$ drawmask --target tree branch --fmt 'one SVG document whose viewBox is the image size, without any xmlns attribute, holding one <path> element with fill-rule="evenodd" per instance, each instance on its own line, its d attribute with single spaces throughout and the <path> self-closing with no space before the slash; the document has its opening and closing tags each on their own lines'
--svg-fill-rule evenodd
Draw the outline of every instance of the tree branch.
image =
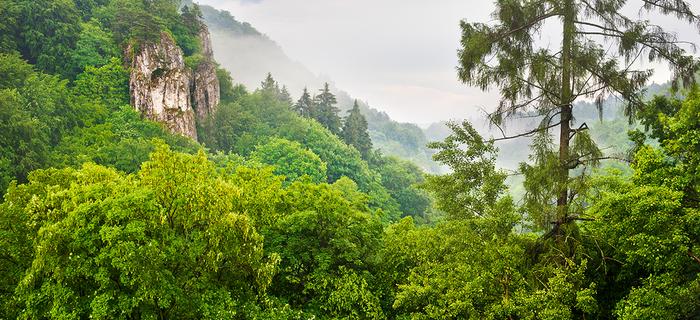
<svg viewBox="0 0 700 320">
<path fill-rule="evenodd" d="M 505 140 L 515 139 L 516 138 L 530 136 L 543 131 L 548 130 L 557 126 L 561 124 L 563 122 L 561 121 L 560 121 L 556 123 L 545 127 L 539 127 L 536 129 L 527 132 L 512 136 L 500 138 L 492 139 L 489 141 L 495 142 Z"/>
</svg>

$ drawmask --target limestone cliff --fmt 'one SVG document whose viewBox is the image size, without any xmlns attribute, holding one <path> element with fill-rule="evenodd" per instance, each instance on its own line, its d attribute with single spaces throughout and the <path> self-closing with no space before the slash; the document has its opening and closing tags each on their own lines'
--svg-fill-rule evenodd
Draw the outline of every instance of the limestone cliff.
<svg viewBox="0 0 700 320">
<path fill-rule="evenodd" d="M 198 119 L 202 120 L 215 111 L 220 101 L 220 84 L 216 74 L 216 64 L 214 60 L 212 47 L 211 43 L 210 34 L 206 25 L 202 24 L 199 34 L 201 49 L 201 53 L 203 58 L 193 72 L 192 83 L 192 104 L 196 112 Z"/>
<path fill-rule="evenodd" d="M 131 104 L 149 119 L 163 123 L 174 133 L 185 135 L 196 139 L 195 114 L 190 102 L 191 71 L 185 65 L 182 51 L 168 34 L 162 32 L 159 41 L 139 44 L 139 49 L 129 45 L 126 52 L 131 53 L 130 65 L 131 69 L 130 82 Z"/>
<path fill-rule="evenodd" d="M 210 37 L 208 30 L 204 24 L 199 33 L 201 49 L 201 59 L 193 71 L 186 66 L 182 52 L 170 35 L 162 32 L 158 41 L 127 47 L 128 62 L 131 68 L 130 83 L 131 103 L 143 115 L 148 118 L 165 124 L 171 132 L 197 139 L 196 119 L 203 120 L 215 111 L 220 101 L 220 86 L 216 73 L 216 64 L 214 60 Z"/>
</svg>

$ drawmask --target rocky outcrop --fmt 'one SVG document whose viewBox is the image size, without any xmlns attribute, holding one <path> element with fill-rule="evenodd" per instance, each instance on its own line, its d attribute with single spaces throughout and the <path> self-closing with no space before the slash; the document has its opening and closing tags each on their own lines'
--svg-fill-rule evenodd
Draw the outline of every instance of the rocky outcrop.
<svg viewBox="0 0 700 320">
<path fill-rule="evenodd" d="M 185 65 L 182 51 L 168 33 L 162 33 L 158 42 L 141 43 L 138 49 L 132 46 L 127 47 L 127 57 L 131 57 L 129 62 L 131 67 L 130 84 L 131 104 L 149 119 L 163 123 L 173 132 L 194 138 L 197 138 L 194 109 L 191 104 L 191 93 L 192 73 Z"/>
<path fill-rule="evenodd" d="M 182 50 L 177 45 L 170 35 L 166 33 L 161 33 L 159 41 L 139 44 L 138 48 L 133 46 L 127 47 L 127 55 L 131 69 L 130 82 L 131 104 L 146 117 L 165 124 L 171 132 L 197 139 L 196 120 L 204 120 L 215 111 L 220 101 L 220 85 L 216 73 L 217 66 L 214 60 L 209 31 L 203 23 L 199 33 L 201 47 L 200 58 L 193 71 L 185 64 Z"/>
<path fill-rule="evenodd" d="M 205 118 L 214 113 L 220 101 L 220 84 L 216 74 L 216 64 L 214 60 L 210 36 L 209 32 L 206 25 L 202 24 L 199 34 L 201 49 L 201 54 L 203 58 L 196 67 L 193 73 L 192 82 L 192 104 L 199 120 L 207 119 Z"/>
</svg>

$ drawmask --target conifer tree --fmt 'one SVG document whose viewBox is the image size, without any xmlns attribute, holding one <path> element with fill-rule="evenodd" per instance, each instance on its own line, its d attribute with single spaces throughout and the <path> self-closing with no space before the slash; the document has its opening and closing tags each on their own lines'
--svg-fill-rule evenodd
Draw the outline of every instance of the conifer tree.
<svg viewBox="0 0 700 320">
<path fill-rule="evenodd" d="M 293 110 L 300 115 L 304 117 L 310 118 L 313 114 L 314 102 L 309 93 L 306 87 L 305 87 L 301 96 L 297 102 L 293 107 Z"/>
<path fill-rule="evenodd" d="M 193 3 L 191 6 L 187 5 L 183 6 L 181 10 L 182 23 L 192 32 L 196 34 L 199 32 L 203 25 L 203 14 L 199 5 Z"/>
<path fill-rule="evenodd" d="M 517 115 L 521 111 L 533 110 L 539 113 L 542 120 L 539 126 L 528 132 L 495 140 L 537 135 L 535 141 L 534 166 L 524 165 L 522 169 L 526 177 L 526 207 L 535 208 L 528 213 L 538 219 L 542 229 L 550 229 L 548 235 L 560 236 L 564 226 L 581 219 L 582 208 L 576 206 L 580 177 L 571 177 L 570 171 L 588 165 L 595 164 L 602 158 L 602 154 L 590 137 L 585 123 L 575 124 L 573 117 L 574 102 L 583 98 L 595 99 L 600 113 L 603 100 L 613 94 L 626 102 L 625 111 L 630 118 L 643 104 L 643 88 L 653 73 L 653 69 L 641 69 L 638 62 L 642 56 L 651 62 L 667 62 L 673 74 L 673 84 L 692 84 L 699 65 L 698 61 L 686 52 L 686 43 L 678 40 L 675 34 L 666 31 L 649 21 L 625 15 L 623 7 L 636 1 L 620 0 L 532 0 L 496 0 L 495 24 L 461 22 L 462 36 L 459 58 L 458 75 L 465 84 L 477 86 L 483 90 L 498 88 L 502 100 L 490 117 L 494 124 L 500 125 L 506 117 Z M 692 12 L 687 2 L 682 0 L 642 0 L 637 2 L 645 12 L 656 11 L 664 15 L 671 15 L 700 27 L 700 18 Z M 541 46 L 537 40 L 546 22 L 548 27 L 558 25 L 557 35 L 562 39 L 559 46 Z M 554 142 L 548 132 L 558 127 L 558 152 L 553 148 Z"/>
<path fill-rule="evenodd" d="M 338 114 L 339 110 L 335 105 L 337 102 L 335 95 L 330 92 L 329 84 L 325 83 L 323 88 L 318 95 L 314 97 L 314 110 L 313 117 L 320 123 L 334 134 L 339 135 L 341 128 L 341 119 Z"/>
<path fill-rule="evenodd" d="M 261 82 L 261 84 L 260 91 L 272 93 L 276 95 L 279 91 L 279 87 L 277 83 L 270 73 L 268 73 L 264 81 Z"/>
<path fill-rule="evenodd" d="M 343 139 L 347 144 L 355 147 L 362 155 L 366 160 L 372 149 L 372 143 L 368 131 L 368 125 L 366 120 L 360 111 L 357 101 L 356 99 L 352 109 L 348 111 L 348 115 L 345 117 L 341 135 Z"/>
<path fill-rule="evenodd" d="M 286 86 L 284 84 L 279 92 L 278 99 L 283 102 L 284 102 L 290 106 L 294 103 L 293 102 L 290 94 Z"/>
</svg>

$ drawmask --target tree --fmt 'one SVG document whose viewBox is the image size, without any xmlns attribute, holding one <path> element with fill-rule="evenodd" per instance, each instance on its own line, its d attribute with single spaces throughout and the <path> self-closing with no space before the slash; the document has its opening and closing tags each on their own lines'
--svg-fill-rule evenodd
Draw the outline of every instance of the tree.
<svg viewBox="0 0 700 320">
<path fill-rule="evenodd" d="M 15 54 L 0 54 L 0 74 L 6 75 L 0 78 L 0 166 L 1 170 L 0 187 L 5 189 L 10 180 L 25 181 L 29 172 L 46 166 L 51 147 L 58 143 L 65 132 L 69 131 L 79 120 L 76 116 L 76 110 L 67 85 L 67 81 L 61 80 L 57 77 L 35 72 L 32 66 Z"/>
<path fill-rule="evenodd" d="M 283 102 L 284 102 L 290 106 L 294 103 L 293 102 L 290 94 L 286 86 L 284 84 L 279 92 L 278 99 Z"/>
<path fill-rule="evenodd" d="M 245 86 L 241 84 L 234 84 L 233 80 L 229 71 L 220 67 L 216 67 L 216 74 L 220 84 L 221 103 L 231 102 L 234 102 L 243 96 L 247 93 Z"/>
<path fill-rule="evenodd" d="M 666 97 L 654 97 L 637 116 L 647 128 L 647 132 L 636 131 L 632 135 L 639 144 L 635 148 L 631 176 L 613 172 L 593 179 L 595 190 L 586 201 L 593 204 L 587 213 L 595 219 L 584 228 L 589 237 L 600 245 L 591 249 L 592 257 L 597 257 L 605 273 L 596 275 L 600 280 L 602 292 L 607 293 L 599 298 L 609 313 L 621 319 L 660 318 L 692 318 L 700 312 L 700 306 L 692 300 L 700 294 L 700 210 L 700 139 L 700 96 L 696 87 L 682 100 Z M 647 135 L 660 143 L 657 148 L 644 143 Z"/>
<path fill-rule="evenodd" d="M 154 0 L 150 1 L 132 0 L 125 0 L 121 1 L 111 1 L 105 9 L 100 12 L 99 19 L 104 26 L 111 29 L 117 43 L 121 45 L 127 41 L 134 40 L 140 42 L 150 42 L 157 41 L 168 25 L 167 20 L 160 16 L 171 10 L 159 10 L 161 7 L 166 8 L 162 3 L 170 0 Z M 170 6 L 177 8 L 171 1 Z"/>
<path fill-rule="evenodd" d="M 14 11 L 18 16 L 14 18 L 19 29 L 16 35 L 16 50 L 20 52 L 23 58 L 47 73 L 56 73 L 66 76 L 71 76 L 70 62 L 81 29 L 80 17 L 73 1 L 65 0 L 39 0 L 35 1 L 21 0 L 11 0 L 10 5 L 14 4 L 19 10 Z"/>
<path fill-rule="evenodd" d="M 266 77 L 261 83 L 260 91 L 272 93 L 277 94 L 279 90 L 279 86 L 278 84 L 272 76 L 272 74 L 268 73 Z"/>
<path fill-rule="evenodd" d="M 421 188 L 425 181 L 424 173 L 419 167 L 412 162 L 393 157 L 385 157 L 380 154 L 372 154 L 373 160 L 373 169 L 377 171 L 381 176 L 381 185 L 388 190 L 391 195 L 398 202 L 401 211 L 404 216 L 413 216 L 418 222 L 425 222 L 426 214 L 431 204 L 431 200 L 426 191 Z"/>
<path fill-rule="evenodd" d="M 453 123 L 447 123 L 454 132 L 443 141 L 429 144 L 430 148 L 437 150 L 433 159 L 450 167 L 453 173 L 442 175 L 427 175 L 425 188 L 435 196 L 437 207 L 447 213 L 449 218 L 460 219 L 482 217 L 497 213 L 492 210 L 499 202 L 508 203 L 512 200 L 504 195 L 506 188 L 505 182 L 506 174 L 502 171 L 497 169 L 495 163 L 496 149 L 491 141 L 483 139 L 471 125 L 465 121 L 460 125 Z"/>
<path fill-rule="evenodd" d="M 112 111 L 119 110 L 121 106 L 129 105 L 130 101 L 129 90 L 129 73 L 123 66 L 121 61 L 117 58 L 110 58 L 103 66 L 95 67 L 97 66 L 86 65 L 83 72 L 78 75 L 74 84 L 73 92 L 79 100 L 86 100 L 92 103 L 98 103 Z"/>
<path fill-rule="evenodd" d="M 295 112 L 303 117 L 310 118 L 315 112 L 314 107 L 314 103 L 306 87 L 305 87 L 301 96 L 297 102 L 293 107 L 293 109 Z"/>
<path fill-rule="evenodd" d="M 341 136 L 346 143 L 355 147 L 362 154 L 363 158 L 367 159 L 372 148 L 372 142 L 368 132 L 367 121 L 360 111 L 356 99 L 352 109 L 348 111 L 348 114 L 345 119 L 341 134 Z"/>
<path fill-rule="evenodd" d="M 237 192 L 237 187 L 221 177 L 202 151 L 196 155 L 178 154 L 161 145 L 136 176 L 127 176 L 114 170 L 89 163 L 77 170 L 73 169 L 38 171 L 32 174 L 29 184 L 12 187 L 8 194 L 8 201 L 0 205 L 0 243 L 12 245 L 1 249 L 3 257 L 21 258 L 20 265 L 26 269 L 10 291 L 18 305 L 16 309 L 22 318 L 147 318 L 218 319 L 238 316 L 257 302 L 271 283 L 278 260 L 277 255 L 263 255 L 263 239 L 244 213 L 234 211 L 229 196 Z M 54 200 L 71 204 L 52 209 L 50 203 Z M 0 271 L 5 265 L 4 258 L 0 263 Z M 2 289 L 7 290 L 3 275 Z"/>
<path fill-rule="evenodd" d="M 643 87 L 654 70 L 637 69 L 636 63 L 643 54 L 651 61 L 668 62 L 672 68 L 674 85 L 692 83 L 700 63 L 685 51 L 682 43 L 675 35 L 648 21 L 626 16 L 621 9 L 631 1 L 577 0 L 552 1 L 548 0 L 525 1 L 513 0 L 497 0 L 494 15 L 497 19 L 494 25 L 462 22 L 462 44 L 459 54 L 458 76 L 463 82 L 485 90 L 495 86 L 501 92 L 501 102 L 490 116 L 493 123 L 500 125 L 504 119 L 521 111 L 534 108 L 543 120 L 534 130 L 513 137 L 537 134 L 548 135 L 550 129 L 559 128 L 557 163 L 541 168 L 554 177 L 551 198 L 556 198 L 556 207 L 546 210 L 554 217 L 552 234 L 560 234 L 562 226 L 576 220 L 581 210 L 570 206 L 580 192 L 573 191 L 571 185 L 581 179 L 572 179 L 569 171 L 598 161 L 600 152 L 590 138 L 584 122 L 577 128 L 573 127 L 572 111 L 574 102 L 583 97 L 595 98 L 600 112 L 604 97 L 615 94 L 625 101 L 627 114 L 631 115 L 643 105 Z M 643 0 L 642 11 L 657 11 L 665 15 L 673 15 L 694 24 L 700 23 L 700 18 L 692 12 L 686 1 Z M 544 24 L 552 22 L 561 26 L 561 45 L 557 48 L 538 46 L 536 39 Z"/>
<path fill-rule="evenodd" d="M 97 20 L 93 19 L 81 24 L 81 31 L 78 38 L 75 49 L 71 56 L 71 74 L 76 75 L 83 71 L 87 66 L 99 67 L 110 62 L 110 58 L 117 58 L 121 56 L 118 48 L 114 42 L 111 32 L 104 30 Z"/>
<path fill-rule="evenodd" d="M 305 176 L 309 178 L 313 182 L 318 183 L 327 181 L 326 169 L 326 165 L 316 154 L 309 150 L 302 147 L 300 143 L 278 138 L 273 138 L 268 143 L 258 146 L 255 151 L 251 154 L 251 159 L 258 162 L 274 166 L 274 170 L 275 174 L 285 176 L 288 182 L 293 182 Z"/>
<path fill-rule="evenodd" d="M 330 92 L 329 84 L 325 83 L 323 89 L 320 89 L 320 93 L 314 97 L 315 113 L 313 117 L 320 123 L 335 135 L 339 135 L 341 128 L 341 119 L 338 115 L 339 110 L 335 105 L 337 102 L 335 95 Z"/>
<path fill-rule="evenodd" d="M 372 267 L 379 261 L 373 258 L 377 248 L 380 244 L 382 232 L 382 223 L 368 212 L 357 209 L 367 206 L 362 203 L 354 203 L 344 197 L 341 191 L 328 184 L 312 184 L 296 182 L 289 187 L 285 198 L 286 206 L 285 214 L 263 233 L 265 237 L 265 248 L 280 255 L 280 271 L 275 278 L 276 285 L 271 290 L 272 294 L 283 298 L 295 307 L 336 318 L 365 319 L 384 319 L 378 298 L 373 291 Z"/>
</svg>

